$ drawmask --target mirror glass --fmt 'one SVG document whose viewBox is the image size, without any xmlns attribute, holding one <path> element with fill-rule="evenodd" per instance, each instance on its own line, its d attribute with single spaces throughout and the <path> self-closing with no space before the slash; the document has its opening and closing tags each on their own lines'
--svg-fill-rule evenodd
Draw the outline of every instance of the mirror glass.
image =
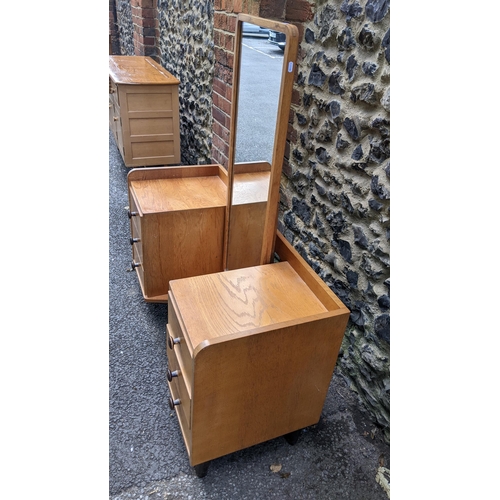
<svg viewBox="0 0 500 500">
<path fill-rule="evenodd" d="M 292 50 L 293 64 L 288 66 L 290 47 L 288 33 L 293 26 L 240 13 L 236 29 L 229 158 L 228 173 L 228 203 L 226 208 L 225 255 L 225 269 L 236 269 L 260 264 L 269 205 L 271 180 L 276 169 L 281 173 L 291 93 L 293 82 L 287 74 L 294 65 L 296 52 Z M 289 92 L 284 92 L 284 79 L 288 80 Z M 286 114 L 280 111 L 286 106 Z"/>
<path fill-rule="evenodd" d="M 243 21 L 240 60 L 240 70 L 238 100 L 238 113 L 236 131 L 235 162 L 249 162 L 260 160 L 271 163 L 273 150 L 284 52 L 284 43 L 282 49 L 276 44 L 269 42 L 271 30 Z"/>
</svg>

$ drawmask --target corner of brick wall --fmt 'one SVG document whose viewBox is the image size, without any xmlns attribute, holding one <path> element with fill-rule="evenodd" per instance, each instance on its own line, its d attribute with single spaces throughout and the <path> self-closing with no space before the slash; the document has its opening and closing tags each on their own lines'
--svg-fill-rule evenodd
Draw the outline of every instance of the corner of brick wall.
<svg viewBox="0 0 500 500">
<path fill-rule="evenodd" d="M 158 60 L 158 49 L 157 45 L 158 31 L 158 23 L 157 0 L 131 0 L 131 8 L 133 28 L 133 32 L 134 54 L 138 56 L 150 56 Z"/>
</svg>

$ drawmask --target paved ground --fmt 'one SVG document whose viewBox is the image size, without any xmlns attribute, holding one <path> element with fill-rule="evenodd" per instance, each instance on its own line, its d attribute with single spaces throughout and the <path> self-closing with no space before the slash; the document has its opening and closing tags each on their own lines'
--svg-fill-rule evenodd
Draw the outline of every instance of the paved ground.
<svg viewBox="0 0 500 500">
<path fill-rule="evenodd" d="M 206 478 L 198 479 L 189 463 L 177 421 L 167 403 L 168 393 L 166 378 L 167 366 L 165 328 L 167 321 L 167 306 L 144 303 L 135 272 L 129 272 L 131 259 L 126 178 L 129 169 L 125 167 L 110 133 L 109 144 L 109 246 L 110 252 L 109 273 L 109 500 L 204 499 L 299 499 L 386 500 L 388 496 L 375 479 L 381 460 L 389 469 L 389 447 L 382 442 L 373 425 L 359 410 L 354 396 L 338 373 L 334 375 L 319 424 L 303 431 L 297 444 L 291 447 L 282 437 L 212 461 Z"/>
</svg>

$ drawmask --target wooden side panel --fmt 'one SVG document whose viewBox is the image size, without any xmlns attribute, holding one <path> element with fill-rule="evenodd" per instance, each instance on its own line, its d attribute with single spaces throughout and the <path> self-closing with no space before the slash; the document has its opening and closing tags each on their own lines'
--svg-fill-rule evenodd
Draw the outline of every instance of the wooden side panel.
<svg viewBox="0 0 500 500">
<path fill-rule="evenodd" d="M 346 315 L 340 315 L 242 337 L 209 345 L 197 353 L 194 361 L 195 371 L 192 408 L 192 437 L 191 464 L 195 465 L 317 423 L 319 419 L 337 358 L 347 320 Z"/>
<path fill-rule="evenodd" d="M 259 265 L 263 239 L 263 234 L 266 209 L 266 202 L 249 204 L 233 205 L 231 213 L 231 218 L 229 230 L 230 234 L 229 242 L 227 252 L 227 270 L 238 269 Z"/>
<path fill-rule="evenodd" d="M 218 272 L 222 271 L 224 207 L 144 215 L 142 229 L 144 273 L 144 286 L 146 295 L 150 297 L 167 294 L 170 280 Z"/>
</svg>

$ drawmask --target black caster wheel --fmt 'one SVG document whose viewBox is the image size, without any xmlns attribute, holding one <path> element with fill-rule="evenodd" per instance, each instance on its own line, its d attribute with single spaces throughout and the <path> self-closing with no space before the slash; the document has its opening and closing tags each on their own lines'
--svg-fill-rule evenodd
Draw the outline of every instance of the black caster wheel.
<svg viewBox="0 0 500 500">
<path fill-rule="evenodd" d="M 209 466 L 211 462 L 209 461 L 197 465 L 193 467 L 198 478 L 202 478 L 206 476 L 208 471 Z"/>
<path fill-rule="evenodd" d="M 295 445 L 297 442 L 299 438 L 302 431 L 302 429 L 300 429 L 287 434 L 286 434 L 283 436 L 287 442 L 291 445 Z"/>
</svg>

